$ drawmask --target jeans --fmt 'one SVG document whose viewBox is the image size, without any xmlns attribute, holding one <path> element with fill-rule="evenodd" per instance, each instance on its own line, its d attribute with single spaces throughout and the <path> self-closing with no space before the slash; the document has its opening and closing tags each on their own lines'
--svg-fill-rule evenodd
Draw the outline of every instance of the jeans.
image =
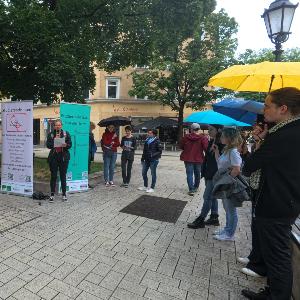
<svg viewBox="0 0 300 300">
<path fill-rule="evenodd" d="M 131 173 L 133 162 L 133 160 L 125 159 L 127 158 L 122 158 L 121 160 L 122 176 L 124 185 L 125 184 L 129 184 L 131 177 Z"/>
<path fill-rule="evenodd" d="M 52 159 L 49 165 L 51 174 L 50 183 L 51 195 L 54 195 L 55 191 L 56 184 L 57 178 L 57 172 L 59 171 L 61 183 L 62 193 L 64 195 L 66 195 L 66 175 L 69 161 L 64 160 L 62 155 L 61 154 L 57 154 L 56 158 Z"/>
<path fill-rule="evenodd" d="M 222 199 L 224 209 L 226 213 L 226 225 L 224 229 L 224 230 L 227 235 L 231 237 L 234 236 L 237 227 L 238 219 L 237 210 L 235 206 L 234 208 L 232 201 L 231 201 L 228 199 Z"/>
<path fill-rule="evenodd" d="M 151 188 L 154 189 L 155 187 L 156 182 L 157 178 L 156 171 L 159 161 L 160 160 L 157 160 L 153 161 L 144 161 L 142 164 L 142 174 L 144 183 L 144 187 L 148 187 L 148 180 L 147 173 L 150 167 L 152 179 L 151 185 Z"/>
<path fill-rule="evenodd" d="M 103 154 L 104 168 L 104 178 L 105 182 L 112 181 L 113 181 L 114 174 L 114 170 L 117 158 L 117 153 L 115 152 L 108 152 L 110 153 L 105 153 Z"/>
<path fill-rule="evenodd" d="M 199 188 L 200 183 L 201 167 L 201 163 L 195 163 L 185 162 L 186 173 L 187 177 L 187 182 L 189 190 L 189 191 L 193 191 Z"/>
<path fill-rule="evenodd" d="M 204 201 L 203 204 L 200 215 L 204 220 L 206 218 L 210 210 L 211 210 L 211 214 L 216 215 L 218 215 L 218 203 L 217 199 L 212 196 L 213 186 L 213 181 L 211 180 L 205 180 L 205 190 L 203 196 Z"/>
</svg>

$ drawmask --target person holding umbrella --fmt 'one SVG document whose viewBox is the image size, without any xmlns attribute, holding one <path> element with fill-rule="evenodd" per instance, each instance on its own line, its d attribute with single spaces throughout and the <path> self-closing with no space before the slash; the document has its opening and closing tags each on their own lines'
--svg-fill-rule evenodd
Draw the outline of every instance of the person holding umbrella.
<svg viewBox="0 0 300 300">
<path fill-rule="evenodd" d="M 102 136 L 101 143 L 102 150 L 103 152 L 104 172 L 104 176 L 105 186 L 115 186 L 113 179 L 114 177 L 114 171 L 117 158 L 117 149 L 120 145 L 119 139 L 115 131 L 115 127 L 113 124 L 109 124 L 111 125 L 108 125 L 105 131 Z"/>
<path fill-rule="evenodd" d="M 243 171 L 250 176 L 250 186 L 257 191 L 253 206 L 256 228 L 258 236 L 259 246 L 265 265 L 269 286 L 258 292 L 243 290 L 242 294 L 249 299 L 291 299 L 292 293 L 293 277 L 291 251 L 291 227 L 300 213 L 300 180 L 299 176 L 300 164 L 299 154 L 300 150 L 300 89 L 291 87 L 271 91 L 266 98 L 265 103 L 264 116 L 266 122 L 273 122 L 277 124 L 270 129 L 266 129 L 258 135 L 261 142 L 254 153 L 246 160 Z"/>
<path fill-rule="evenodd" d="M 207 150 L 206 150 L 203 165 L 202 163 L 201 175 L 205 180 L 205 189 L 203 195 L 203 200 L 204 200 L 200 215 L 191 223 L 188 223 L 187 227 L 194 229 L 203 228 L 207 225 L 219 226 L 218 204 L 218 200 L 212 196 L 213 186 L 213 177 L 218 169 L 217 162 L 215 156 L 214 150 L 213 149 L 216 144 L 221 154 L 224 147 L 220 140 L 222 125 L 208 125 L 208 132 L 210 139 Z M 210 217 L 206 222 L 205 219 L 210 211 L 211 211 Z"/>
</svg>

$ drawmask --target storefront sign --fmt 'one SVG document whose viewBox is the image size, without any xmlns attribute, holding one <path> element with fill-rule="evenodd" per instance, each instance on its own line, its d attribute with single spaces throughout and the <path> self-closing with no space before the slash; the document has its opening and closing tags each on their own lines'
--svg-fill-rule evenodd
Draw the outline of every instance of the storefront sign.
<svg viewBox="0 0 300 300">
<path fill-rule="evenodd" d="M 33 101 L 27 101 L 21 102 L 8 102 L 2 103 L 1 112 L 2 110 L 2 157 L 1 180 L 1 191 L 5 192 L 31 196 L 33 192 Z"/>
<path fill-rule="evenodd" d="M 75 104 L 61 103 L 60 108 L 60 115 L 63 125 L 63 129 L 69 132 L 71 136 L 72 142 L 72 147 L 73 148 L 69 149 L 70 153 L 70 160 L 67 173 L 67 191 L 72 192 L 88 190 L 88 161 L 89 141 L 90 119 L 90 106 L 85 105 Z"/>
</svg>

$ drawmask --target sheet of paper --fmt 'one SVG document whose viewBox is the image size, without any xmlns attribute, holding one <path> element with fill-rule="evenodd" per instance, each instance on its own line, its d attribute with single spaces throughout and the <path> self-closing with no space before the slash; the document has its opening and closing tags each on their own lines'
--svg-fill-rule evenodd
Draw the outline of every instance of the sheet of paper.
<svg viewBox="0 0 300 300">
<path fill-rule="evenodd" d="M 65 144 L 65 137 L 61 137 L 63 138 L 54 138 L 54 145 L 55 149 L 57 147 L 62 147 L 63 144 Z"/>
</svg>

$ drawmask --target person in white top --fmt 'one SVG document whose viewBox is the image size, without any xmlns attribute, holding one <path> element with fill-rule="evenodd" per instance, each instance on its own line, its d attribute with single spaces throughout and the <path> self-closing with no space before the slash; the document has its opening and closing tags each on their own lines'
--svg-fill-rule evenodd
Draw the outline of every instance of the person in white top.
<svg viewBox="0 0 300 300">
<path fill-rule="evenodd" d="M 221 143 L 225 145 L 222 154 L 219 151 L 218 147 L 215 146 L 213 150 L 214 150 L 217 163 L 218 169 L 225 168 L 231 169 L 230 175 L 234 177 L 239 176 L 242 162 L 243 161 L 237 148 L 242 143 L 242 139 L 240 133 L 237 129 L 233 128 L 225 128 L 222 132 L 221 139 Z M 222 199 L 224 209 L 226 213 L 226 224 L 224 229 L 217 231 L 214 238 L 221 241 L 229 240 L 227 241 L 234 241 L 234 235 L 237 227 L 238 219 L 237 211 L 235 207 L 230 199 Z"/>
</svg>

